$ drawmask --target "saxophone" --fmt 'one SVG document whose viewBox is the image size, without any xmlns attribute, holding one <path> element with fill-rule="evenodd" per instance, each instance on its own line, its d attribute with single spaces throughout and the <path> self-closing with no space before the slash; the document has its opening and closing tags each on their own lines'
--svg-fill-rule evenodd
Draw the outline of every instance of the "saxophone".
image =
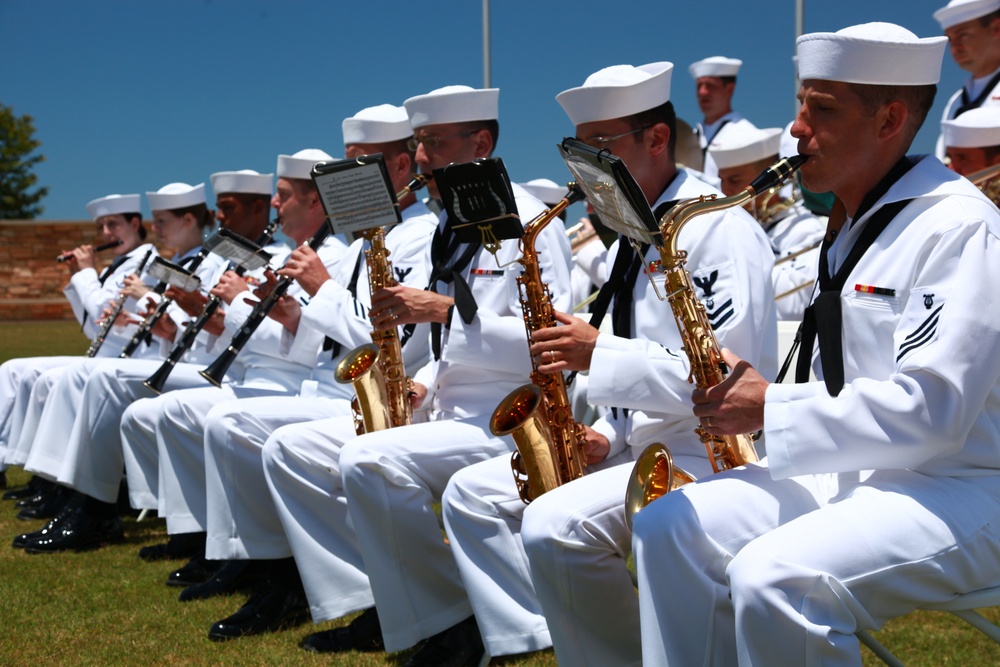
<svg viewBox="0 0 1000 667">
<path fill-rule="evenodd" d="M 397 327 L 371 331 L 372 343 L 362 345 L 350 351 L 338 364 L 335 374 L 336 382 L 353 384 L 356 395 L 352 402 L 356 432 L 360 434 L 411 424 L 412 408 L 409 399 L 411 380 L 406 377 Z M 365 253 L 371 296 L 381 289 L 398 285 L 393 273 L 388 251 L 385 246 L 385 230 L 378 227 L 360 233 L 372 246 Z M 398 200 L 425 186 L 433 177 L 419 174 L 395 196 Z"/>
<path fill-rule="evenodd" d="M 585 430 L 583 425 L 574 421 L 562 373 L 541 373 L 532 359 L 531 383 L 515 389 L 496 408 L 490 420 L 490 431 L 497 436 L 511 435 L 517 448 L 512 456 L 511 465 L 519 495 L 525 503 L 556 487 L 584 475 L 583 445 L 585 441 Z M 521 240 L 523 273 L 517 280 L 529 347 L 534 331 L 556 325 L 550 290 L 541 280 L 537 253 L 534 248 L 535 239 L 544 227 L 570 205 L 583 198 L 582 192 L 571 182 L 569 192 L 563 200 L 525 225 L 524 234 Z"/>
<path fill-rule="evenodd" d="M 689 381 L 701 390 L 717 385 L 725 379 L 727 370 L 720 348 L 702 302 L 696 297 L 688 272 L 685 268 L 687 253 L 677 248 L 677 238 L 682 227 L 695 216 L 743 204 L 765 191 L 778 186 L 798 169 L 806 158 L 795 156 L 777 162 L 765 170 L 744 190 L 730 197 L 717 199 L 716 195 L 704 196 L 682 202 L 670 209 L 659 224 L 664 244 L 658 248 L 666 281 L 666 292 L 690 365 Z M 635 514 L 645 505 L 675 488 L 694 479 L 689 473 L 673 465 L 669 450 L 662 443 L 652 443 L 639 455 L 626 488 L 625 518 L 630 529 Z M 705 447 L 715 473 L 759 460 L 750 434 L 715 435 L 705 432 L 700 425 L 695 430 Z"/>
</svg>

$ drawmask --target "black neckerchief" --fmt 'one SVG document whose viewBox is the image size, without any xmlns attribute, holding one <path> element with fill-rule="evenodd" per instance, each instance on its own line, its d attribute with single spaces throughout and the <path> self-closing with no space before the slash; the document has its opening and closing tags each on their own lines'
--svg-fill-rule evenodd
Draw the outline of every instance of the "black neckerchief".
<svg viewBox="0 0 1000 667">
<path fill-rule="evenodd" d="M 709 146 L 714 139 L 719 133 L 723 128 L 726 125 L 731 121 L 727 119 L 723 120 L 719 126 L 713 134 L 711 138 L 708 138 L 704 133 L 704 129 L 702 129 L 702 133 L 706 140 L 706 145 L 701 148 L 702 157 L 704 161 L 706 154 Z"/>
<path fill-rule="evenodd" d="M 361 268 L 365 255 L 364 255 L 367 243 L 367 241 L 362 244 L 354 269 L 350 279 L 347 288 L 352 298 L 356 299 L 357 295 L 357 285 Z M 332 360 L 339 357 L 342 347 L 340 343 L 329 336 L 325 336 L 322 349 L 325 351 L 330 350 Z"/>
<path fill-rule="evenodd" d="M 607 282 L 602 286 L 593 305 L 590 325 L 595 328 L 599 328 L 612 300 L 612 328 L 614 336 L 633 339 L 632 325 L 634 290 L 637 279 L 645 264 L 645 256 L 651 245 L 643 243 L 637 252 L 628 253 L 630 246 L 624 236 L 619 236 L 617 253 Z M 656 207 L 654 214 L 657 221 L 680 200 L 669 200 Z M 612 413 L 617 419 L 617 407 L 612 407 Z M 624 408 L 623 415 L 628 417 L 628 409 Z M 575 373 L 567 379 L 571 383 Z"/>
<path fill-rule="evenodd" d="M 908 199 L 883 205 L 869 217 L 841 267 L 831 277 L 828 262 L 828 251 L 835 238 L 828 235 L 821 247 L 818 280 L 820 291 L 810 306 L 806 308 L 797 338 L 801 338 L 802 346 L 799 352 L 796 368 L 796 382 L 808 382 L 814 344 L 818 336 L 821 363 L 824 379 L 828 392 L 831 396 L 838 396 L 844 385 L 843 337 L 841 292 L 850 273 L 886 227 L 912 199 Z M 862 201 L 852 221 L 860 220 L 916 162 L 904 156 Z"/>
<path fill-rule="evenodd" d="M 1000 81 L 1000 71 L 998 71 L 989 81 L 981 92 L 974 100 L 970 100 L 967 89 L 963 86 L 961 93 L 961 99 L 962 103 L 955 112 L 953 119 L 970 110 L 981 107 L 983 103 Z"/>
<path fill-rule="evenodd" d="M 457 258 L 450 262 L 462 244 L 447 224 L 438 226 L 432 239 L 431 252 L 432 269 L 427 290 L 438 293 L 437 283 L 454 284 L 455 300 L 455 307 L 465 323 L 470 324 L 475 316 L 478 308 L 471 290 L 462 274 L 465 268 L 469 265 L 481 246 L 480 242 L 468 244 Z M 441 349 L 442 323 L 432 322 L 431 327 L 431 340 L 435 361 L 440 358 Z"/>
</svg>

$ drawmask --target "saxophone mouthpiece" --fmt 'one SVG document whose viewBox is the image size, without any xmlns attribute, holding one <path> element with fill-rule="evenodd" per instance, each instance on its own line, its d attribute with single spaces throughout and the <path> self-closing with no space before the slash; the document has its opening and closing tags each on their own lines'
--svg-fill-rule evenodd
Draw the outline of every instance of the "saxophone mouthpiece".
<svg viewBox="0 0 1000 667">
<path fill-rule="evenodd" d="M 781 159 L 769 167 L 763 172 L 755 178 L 748 188 L 752 190 L 755 196 L 766 191 L 779 186 L 794 174 L 808 158 L 807 156 L 799 155 Z"/>
</svg>

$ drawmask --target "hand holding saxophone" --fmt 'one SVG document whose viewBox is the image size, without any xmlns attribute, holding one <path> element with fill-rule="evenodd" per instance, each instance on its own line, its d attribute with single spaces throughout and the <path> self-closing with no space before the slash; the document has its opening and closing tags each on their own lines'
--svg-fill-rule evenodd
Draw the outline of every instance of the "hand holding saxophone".
<svg viewBox="0 0 1000 667">
<path fill-rule="evenodd" d="M 375 330 L 385 330 L 396 326 L 414 323 L 438 322 L 444 324 L 448 322 L 448 310 L 454 303 L 454 298 L 427 290 L 422 290 L 400 285 L 378 289 L 372 296 L 372 304 L 369 310 L 369 317 Z"/>
<path fill-rule="evenodd" d="M 713 435 L 734 435 L 759 431 L 764 425 L 764 399 L 769 383 L 748 363 L 724 347 L 721 351 L 723 359 L 730 369 L 729 375 L 720 383 L 711 387 L 695 389 L 692 395 L 694 406 L 693 413 L 700 419 L 702 429 Z"/>
<path fill-rule="evenodd" d="M 599 331 L 584 320 L 575 316 L 557 311 L 553 311 L 554 318 L 562 326 L 556 326 L 541 328 L 532 333 L 532 343 L 528 349 L 539 372 L 546 373 L 555 373 L 565 371 L 584 371 L 590 368 L 592 357 Z"/>
</svg>

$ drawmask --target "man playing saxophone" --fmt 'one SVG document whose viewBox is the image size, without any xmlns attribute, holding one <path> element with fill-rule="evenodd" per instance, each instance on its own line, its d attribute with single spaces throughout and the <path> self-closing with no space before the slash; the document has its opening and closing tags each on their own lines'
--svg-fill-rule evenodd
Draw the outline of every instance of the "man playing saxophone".
<svg viewBox="0 0 1000 667">
<path fill-rule="evenodd" d="M 996 286 L 1000 281 L 1000 212 L 980 191 L 929 156 L 906 155 L 933 102 L 947 39 L 920 38 L 901 26 L 872 22 L 833 32 L 806 34 L 797 40 L 801 109 L 791 130 L 806 161 L 800 171 L 805 188 L 835 193 L 844 213 L 832 215 L 820 255 L 819 293 L 806 311 L 796 384 L 771 384 L 737 354 L 724 354 L 733 372 L 722 383 L 693 393 L 694 413 L 708 432 L 723 435 L 763 430 L 768 459 L 688 484 L 648 505 L 635 517 L 634 536 L 645 665 L 862 665 L 857 629 L 878 629 L 886 620 L 922 606 L 1000 584 L 1000 433 L 1000 314 Z M 810 368 L 820 380 L 808 383 Z"/>
<path fill-rule="evenodd" d="M 296 247 L 281 274 L 294 278 L 310 299 L 298 312 L 297 346 L 307 330 L 326 337 L 310 388 L 297 395 L 233 400 L 216 405 L 207 416 L 205 431 L 207 530 L 206 557 L 214 561 L 230 561 L 226 570 L 243 569 L 242 577 L 267 571 L 267 581 L 258 582 L 251 597 L 236 613 L 212 625 L 208 637 L 219 640 L 272 631 L 291 621 L 308 617 L 307 597 L 315 610 L 322 610 L 322 599 L 332 590 L 342 591 L 354 583 L 353 568 L 347 574 L 313 554 L 329 552 L 327 523 L 346 521 L 346 509 L 334 500 L 338 481 L 333 473 L 339 453 L 318 436 L 333 433 L 354 434 L 350 411 L 351 387 L 337 382 L 334 375 L 338 362 L 357 346 L 372 341 L 372 326 L 367 314 L 371 299 L 371 285 L 393 281 L 414 287 L 426 285 L 430 270 L 426 251 L 438 220 L 412 192 L 400 197 L 402 222 L 388 229 L 383 240 L 387 257 L 373 256 L 372 243 L 361 237 L 353 242 L 336 271 L 328 270 L 317 253 L 305 246 Z M 346 158 L 382 153 L 394 192 L 403 192 L 417 172 L 408 141 L 412 134 L 405 108 L 388 104 L 364 109 L 342 122 Z M 285 454 L 281 459 L 283 472 L 297 482 L 294 492 L 269 494 L 261 462 L 262 451 L 274 437 L 280 438 Z M 426 327 L 414 334 L 400 326 L 395 332 L 400 340 L 400 365 L 417 369 L 427 361 L 429 349 Z M 219 580 L 204 585 L 200 590 L 220 592 Z"/>
<path fill-rule="evenodd" d="M 811 289 L 815 280 L 818 262 L 819 243 L 824 233 L 824 224 L 795 197 L 794 193 L 784 198 L 784 188 L 776 188 L 761 194 L 747 206 L 749 212 L 756 217 L 765 230 L 774 252 L 775 264 L 772 274 L 778 319 L 800 321 L 804 310 L 811 299 Z M 708 149 L 719 169 L 720 188 L 725 196 L 732 196 L 746 188 L 759 173 L 778 160 L 782 128 L 736 128 Z"/>
<path fill-rule="evenodd" d="M 655 289 L 663 296 L 664 275 L 656 275 L 658 250 L 648 247 L 639 255 L 622 239 L 610 248 L 610 275 L 604 289 L 615 335 L 603 334 L 583 321 L 558 311 L 559 326 L 535 330 L 531 352 L 540 371 L 589 370 L 588 396 L 591 402 L 615 407 L 587 430 L 587 475 L 538 496 L 527 507 L 519 499 L 506 456 L 462 469 L 451 478 L 441 504 L 450 540 L 490 655 L 538 650 L 553 644 L 560 665 L 623 665 L 639 663 L 638 607 L 627 567 L 629 534 L 624 519 L 625 491 L 634 456 L 655 440 L 667 440 L 684 469 L 699 476 L 712 472 L 705 449 L 693 430 L 698 422 L 691 415 L 689 369 L 668 302 L 658 300 Z M 606 149 L 623 160 L 651 206 L 661 215 L 670 202 L 716 193 L 714 189 L 677 166 L 674 160 L 675 115 L 670 98 L 671 62 L 659 62 L 636 67 L 624 65 L 603 69 L 556 97 L 575 127 L 577 137 L 597 149 Z M 761 227 L 742 209 L 735 208 L 700 217 L 682 232 L 680 246 L 686 248 L 698 293 L 689 297 L 705 302 L 715 332 L 727 345 L 741 348 L 765 366 L 776 370 L 776 325 L 770 276 L 773 254 Z M 657 349 L 670 359 L 647 372 L 648 349 Z M 656 287 L 648 279 L 646 269 L 653 273 Z"/>
</svg>

